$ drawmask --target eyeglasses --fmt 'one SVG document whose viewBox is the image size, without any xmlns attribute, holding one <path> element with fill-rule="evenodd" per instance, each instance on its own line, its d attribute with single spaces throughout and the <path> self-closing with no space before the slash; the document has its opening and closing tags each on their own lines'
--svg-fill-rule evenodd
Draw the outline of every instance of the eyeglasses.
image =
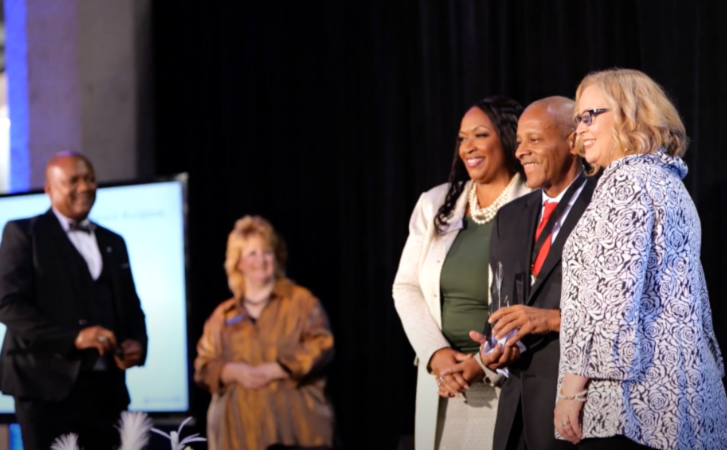
<svg viewBox="0 0 727 450">
<path fill-rule="evenodd" d="M 587 110 L 583 111 L 580 115 L 575 118 L 575 125 L 578 126 L 582 121 L 586 126 L 590 126 L 593 122 L 594 118 L 598 115 L 610 111 L 610 109 L 606 108 L 596 109 Z"/>
</svg>

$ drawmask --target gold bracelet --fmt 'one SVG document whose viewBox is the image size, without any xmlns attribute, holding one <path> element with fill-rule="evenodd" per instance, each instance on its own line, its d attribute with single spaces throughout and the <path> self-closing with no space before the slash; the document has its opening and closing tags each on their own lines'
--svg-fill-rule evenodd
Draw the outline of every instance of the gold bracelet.
<svg viewBox="0 0 727 450">
<path fill-rule="evenodd" d="M 586 398 L 588 391 L 588 389 L 583 390 L 583 391 L 576 394 L 572 396 L 567 396 L 562 393 L 562 390 L 558 392 L 557 398 L 559 399 L 568 400 L 572 400 L 584 403 L 588 399 Z"/>
</svg>

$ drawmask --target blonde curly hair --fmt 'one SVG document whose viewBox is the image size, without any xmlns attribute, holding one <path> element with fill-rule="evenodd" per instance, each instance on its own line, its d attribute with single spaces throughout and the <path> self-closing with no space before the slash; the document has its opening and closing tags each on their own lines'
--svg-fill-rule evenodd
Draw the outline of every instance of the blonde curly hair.
<svg viewBox="0 0 727 450">
<path fill-rule="evenodd" d="M 235 225 L 228 238 L 224 267 L 227 275 L 229 288 L 236 297 L 241 297 L 244 293 L 244 277 L 239 268 L 240 259 L 246 244 L 251 237 L 259 237 L 274 250 L 275 258 L 275 273 L 276 279 L 285 278 L 285 265 L 287 261 L 287 252 L 285 242 L 275 231 L 271 224 L 264 217 L 247 215 L 236 221 Z"/>
<path fill-rule="evenodd" d="M 615 150 L 619 156 L 652 153 L 663 147 L 668 155 L 681 157 L 687 151 L 688 141 L 684 125 L 675 107 L 661 86 L 644 73 L 637 70 L 614 68 L 589 74 L 581 82 L 577 89 L 576 98 L 575 119 L 580 112 L 579 102 L 583 91 L 590 86 L 596 86 L 604 97 L 613 115 L 615 124 L 613 132 L 614 141 L 617 146 Z M 583 156 L 583 144 L 579 142 L 579 152 Z"/>
</svg>

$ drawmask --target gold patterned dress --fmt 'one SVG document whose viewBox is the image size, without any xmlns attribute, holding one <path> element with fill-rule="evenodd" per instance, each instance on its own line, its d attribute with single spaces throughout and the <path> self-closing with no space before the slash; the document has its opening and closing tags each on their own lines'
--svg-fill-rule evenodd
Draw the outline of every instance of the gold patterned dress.
<svg viewBox="0 0 727 450">
<path fill-rule="evenodd" d="M 322 371 L 331 359 L 333 351 L 333 338 L 325 312 L 317 299 L 306 289 L 286 279 L 277 281 L 269 303 L 255 321 L 247 315 L 239 300 L 234 298 L 220 304 L 205 325 L 203 334 L 197 346 L 198 355 L 195 361 L 195 381 L 212 392 L 212 399 L 208 412 L 207 440 L 209 450 L 264 450 L 274 444 L 308 447 L 332 446 L 333 413 L 324 392 L 325 378 Z M 222 367 L 229 362 L 242 362 L 254 366 L 277 361 L 290 375 L 289 379 L 273 381 L 261 389 L 247 389 L 235 383 L 225 385 L 220 378 Z"/>
</svg>

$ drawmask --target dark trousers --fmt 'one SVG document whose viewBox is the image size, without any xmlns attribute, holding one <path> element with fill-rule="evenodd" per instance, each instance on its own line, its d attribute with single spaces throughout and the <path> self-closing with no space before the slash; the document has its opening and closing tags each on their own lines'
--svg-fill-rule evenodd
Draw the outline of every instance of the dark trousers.
<svg viewBox="0 0 727 450">
<path fill-rule="evenodd" d="M 610 450 L 614 449 L 621 450 L 650 450 L 651 448 L 635 442 L 621 435 L 615 436 L 604 438 L 595 438 L 585 439 L 578 444 L 578 448 L 581 450 Z"/>
<path fill-rule="evenodd" d="M 539 433 L 539 439 L 535 439 L 539 442 L 527 442 L 525 435 L 525 427 L 522 410 L 522 403 L 520 400 L 518 407 L 510 432 L 506 448 L 508 450 L 573 450 L 577 449 L 574 445 L 566 441 L 556 439 L 554 435 L 555 431 L 554 424 L 552 433 L 546 434 L 545 432 Z M 549 420 L 552 426 L 552 416 L 549 419 L 546 417 L 542 420 Z"/>
<path fill-rule="evenodd" d="M 65 400 L 58 402 L 31 399 L 15 398 L 16 417 L 21 429 L 24 450 L 48 450 L 57 437 L 70 433 L 76 433 L 79 437 L 79 447 L 90 450 L 99 449 L 112 449 L 119 445 L 119 432 L 114 426 L 119 422 L 121 412 L 128 406 L 128 399 L 123 383 L 119 386 L 120 379 L 117 374 L 106 372 L 81 372 L 69 395 Z"/>
<path fill-rule="evenodd" d="M 522 414 L 522 405 L 519 400 L 517 411 L 510 432 L 506 448 L 508 450 L 527 450 L 525 439 L 524 428 Z"/>
</svg>

